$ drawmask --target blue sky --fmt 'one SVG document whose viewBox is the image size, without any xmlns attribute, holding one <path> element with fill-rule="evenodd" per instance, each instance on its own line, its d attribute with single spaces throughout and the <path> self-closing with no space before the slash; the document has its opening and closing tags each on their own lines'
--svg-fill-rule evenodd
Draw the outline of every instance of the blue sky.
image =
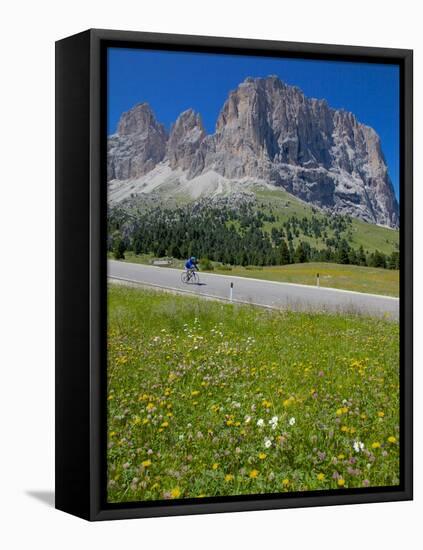
<svg viewBox="0 0 423 550">
<path fill-rule="evenodd" d="M 200 113 L 207 133 L 213 133 L 218 115 L 230 91 L 236 88 L 247 76 L 258 77 L 277 75 L 286 83 L 300 87 L 306 96 L 326 99 L 331 107 L 344 109 L 353 112 L 359 121 L 373 127 L 381 137 L 382 147 L 396 194 L 399 199 L 399 68 L 395 65 L 259 57 L 177 52 L 116 48 L 109 48 L 108 53 L 108 134 L 114 133 L 121 114 L 140 102 L 148 102 L 158 118 L 168 129 L 182 111 L 191 108 Z"/>
</svg>

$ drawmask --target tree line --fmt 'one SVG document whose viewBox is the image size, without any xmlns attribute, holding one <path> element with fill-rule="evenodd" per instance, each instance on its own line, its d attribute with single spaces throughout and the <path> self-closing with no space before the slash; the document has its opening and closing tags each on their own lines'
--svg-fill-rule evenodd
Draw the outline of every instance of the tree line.
<svg viewBox="0 0 423 550">
<path fill-rule="evenodd" d="M 395 250 L 389 255 L 377 250 L 367 252 L 361 245 L 358 249 L 351 246 L 352 222 L 350 216 L 327 215 L 304 217 L 293 215 L 278 225 L 274 214 L 258 209 L 251 201 L 232 206 L 224 200 L 217 201 L 207 200 L 173 209 L 168 209 L 158 206 L 144 210 L 135 210 L 131 212 L 121 207 L 114 207 L 108 213 L 108 250 L 118 259 L 123 257 L 126 249 L 138 254 L 152 254 L 157 257 L 169 256 L 179 259 L 195 256 L 226 264 L 248 266 L 282 265 L 318 261 L 393 269 L 399 269 L 399 251 Z M 319 239 L 319 246 L 313 246 L 307 239 Z M 270 231 L 265 229 L 266 223 L 273 224 Z"/>
</svg>

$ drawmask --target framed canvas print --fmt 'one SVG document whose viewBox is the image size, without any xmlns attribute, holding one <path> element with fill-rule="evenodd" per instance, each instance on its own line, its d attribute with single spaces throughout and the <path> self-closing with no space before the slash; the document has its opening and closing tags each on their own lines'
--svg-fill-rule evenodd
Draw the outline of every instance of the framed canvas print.
<svg viewBox="0 0 423 550">
<path fill-rule="evenodd" d="M 56 43 L 56 508 L 92 520 L 406 500 L 412 498 L 412 51 L 405 50 L 95 30 L 89 30 Z"/>
</svg>

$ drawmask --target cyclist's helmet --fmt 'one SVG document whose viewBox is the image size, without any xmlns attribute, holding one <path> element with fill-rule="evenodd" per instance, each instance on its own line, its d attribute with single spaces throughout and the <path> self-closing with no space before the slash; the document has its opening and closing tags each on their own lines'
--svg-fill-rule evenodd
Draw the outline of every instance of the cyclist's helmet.
<svg viewBox="0 0 423 550">
<path fill-rule="evenodd" d="M 189 259 L 193 262 L 196 262 L 196 258 L 197 257 L 193 256 Z"/>
</svg>

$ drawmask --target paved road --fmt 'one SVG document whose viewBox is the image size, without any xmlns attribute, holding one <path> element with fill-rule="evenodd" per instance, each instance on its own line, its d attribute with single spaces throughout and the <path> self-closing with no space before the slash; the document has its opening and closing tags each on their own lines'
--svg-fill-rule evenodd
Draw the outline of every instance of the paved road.
<svg viewBox="0 0 423 550">
<path fill-rule="evenodd" d="M 287 283 L 272 282 L 226 275 L 219 275 L 207 273 L 200 273 L 200 285 L 181 283 L 181 272 L 176 269 L 121 262 L 108 260 L 108 276 L 117 279 L 154 286 L 181 292 L 188 292 L 201 296 L 223 299 L 229 299 L 230 289 L 230 283 L 233 282 L 233 301 L 247 303 L 276 308 L 286 308 L 305 311 L 317 310 L 341 312 L 352 312 L 380 316 L 385 315 L 393 319 L 399 319 L 399 299 L 362 293 Z"/>
</svg>

